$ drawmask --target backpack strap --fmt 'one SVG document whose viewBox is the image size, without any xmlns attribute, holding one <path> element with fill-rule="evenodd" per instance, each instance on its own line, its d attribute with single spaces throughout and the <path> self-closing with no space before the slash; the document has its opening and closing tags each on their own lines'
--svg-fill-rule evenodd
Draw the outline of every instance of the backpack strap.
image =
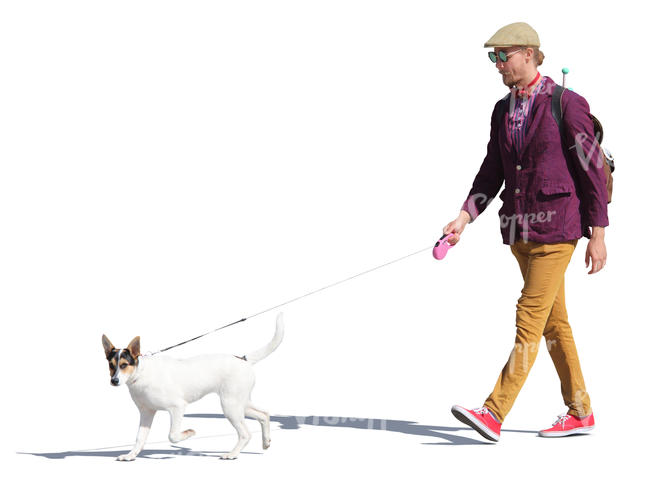
<svg viewBox="0 0 650 477">
<path fill-rule="evenodd" d="M 561 103 L 562 98 L 565 88 L 559 85 L 556 85 L 553 91 L 552 96 L 552 102 L 551 107 L 552 115 L 556 122 L 560 131 L 562 141 L 564 141 L 564 132 L 563 113 Z"/>
</svg>

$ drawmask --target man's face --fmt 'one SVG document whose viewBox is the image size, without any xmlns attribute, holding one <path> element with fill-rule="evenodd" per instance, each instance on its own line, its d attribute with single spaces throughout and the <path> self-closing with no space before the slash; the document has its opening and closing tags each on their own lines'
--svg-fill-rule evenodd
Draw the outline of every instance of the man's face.
<svg viewBox="0 0 650 477">
<path fill-rule="evenodd" d="M 510 88 L 523 78 L 527 63 L 525 62 L 527 50 L 520 47 L 516 46 L 507 48 L 499 47 L 495 47 L 494 51 L 497 55 L 497 61 L 495 65 L 497 69 L 502 76 L 503 83 Z M 502 62 L 498 57 L 499 51 L 504 51 L 508 56 L 507 62 Z"/>
</svg>

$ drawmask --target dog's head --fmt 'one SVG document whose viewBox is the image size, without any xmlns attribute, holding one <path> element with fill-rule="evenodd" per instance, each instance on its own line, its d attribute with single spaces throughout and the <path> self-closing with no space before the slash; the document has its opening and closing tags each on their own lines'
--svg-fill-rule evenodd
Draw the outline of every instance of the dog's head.
<svg viewBox="0 0 650 477">
<path fill-rule="evenodd" d="M 116 386 L 126 383 L 129 378 L 136 370 L 138 363 L 138 358 L 140 355 L 140 336 L 133 339 L 126 348 L 120 349 L 116 349 L 107 337 L 103 334 L 102 342 L 106 357 L 109 364 L 109 370 L 111 378 L 111 385 Z"/>
</svg>

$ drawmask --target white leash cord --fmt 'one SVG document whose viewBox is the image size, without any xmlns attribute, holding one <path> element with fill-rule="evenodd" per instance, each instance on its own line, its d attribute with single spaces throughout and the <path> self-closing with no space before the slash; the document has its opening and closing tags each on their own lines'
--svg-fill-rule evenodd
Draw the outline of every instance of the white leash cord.
<svg viewBox="0 0 650 477">
<path fill-rule="evenodd" d="M 362 272 L 312 291 L 272 307 L 243 318 L 200 335 L 177 344 L 152 353 L 148 353 L 144 356 L 151 356 L 185 344 L 228 327 L 268 312 L 312 295 L 354 279 L 366 274 L 373 272 L 379 269 L 406 259 L 413 256 L 432 249 L 434 245 L 430 245 L 425 248 L 385 263 Z"/>
</svg>

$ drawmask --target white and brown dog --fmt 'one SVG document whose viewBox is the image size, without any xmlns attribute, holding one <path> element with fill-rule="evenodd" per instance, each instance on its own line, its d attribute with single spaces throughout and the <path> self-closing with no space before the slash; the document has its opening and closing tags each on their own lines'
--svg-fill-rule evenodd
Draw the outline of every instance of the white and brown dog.
<svg viewBox="0 0 650 477">
<path fill-rule="evenodd" d="M 127 454 L 119 456 L 117 460 L 127 461 L 134 460 L 143 448 L 156 411 L 164 410 L 169 412 L 171 419 L 169 440 L 175 444 L 196 434 L 193 430 L 179 430 L 186 406 L 210 393 L 217 393 L 220 397 L 223 413 L 237 431 L 238 441 L 233 450 L 220 458 L 235 459 L 252 437 L 245 423 L 245 417 L 255 418 L 261 424 L 263 449 L 267 449 L 270 444 L 270 418 L 268 413 L 257 408 L 251 403 L 250 398 L 255 379 L 252 365 L 268 356 L 279 346 L 283 337 L 283 323 L 281 314 L 277 316 L 275 333 L 272 339 L 265 347 L 241 357 L 222 354 L 205 355 L 187 359 L 175 359 L 164 355 L 140 356 L 140 337 L 134 338 L 126 348 L 117 349 L 104 334 L 101 341 L 109 364 L 112 385 L 117 386 L 126 383 L 132 398 L 140 412 L 140 423 L 134 448 Z"/>
</svg>

